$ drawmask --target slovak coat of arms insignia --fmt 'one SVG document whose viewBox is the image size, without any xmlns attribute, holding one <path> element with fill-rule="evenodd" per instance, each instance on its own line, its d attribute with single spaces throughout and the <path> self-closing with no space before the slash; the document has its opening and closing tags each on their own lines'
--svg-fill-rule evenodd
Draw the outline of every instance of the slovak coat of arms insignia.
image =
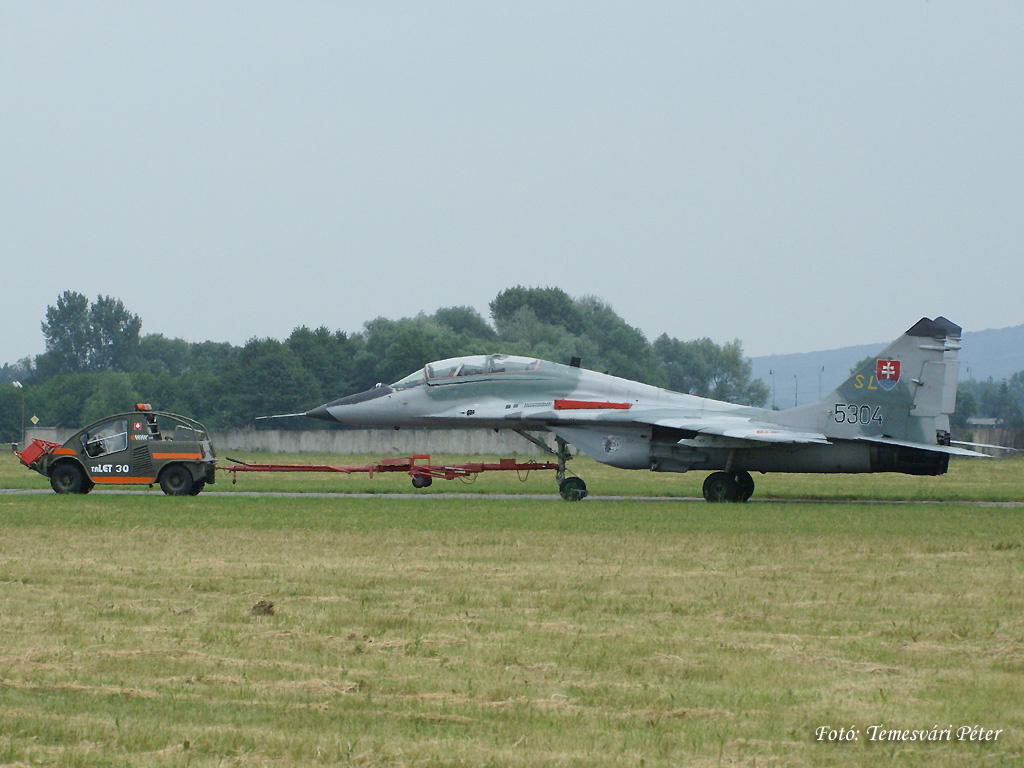
<svg viewBox="0 0 1024 768">
<path fill-rule="evenodd" d="M 878 384 L 883 390 L 889 391 L 896 387 L 900 378 L 901 368 L 899 360 L 878 359 L 876 362 L 876 368 L 875 377 Z"/>
</svg>

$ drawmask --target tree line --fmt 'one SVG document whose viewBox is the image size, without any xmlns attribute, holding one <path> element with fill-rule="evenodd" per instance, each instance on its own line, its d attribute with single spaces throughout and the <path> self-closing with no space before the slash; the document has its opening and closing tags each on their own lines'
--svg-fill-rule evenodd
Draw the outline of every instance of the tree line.
<svg viewBox="0 0 1024 768">
<path fill-rule="evenodd" d="M 299 326 L 285 339 L 251 338 L 241 347 L 224 342 L 191 342 L 158 334 L 141 334 L 142 320 L 118 299 L 100 295 L 93 302 L 79 292 L 65 291 L 46 311 L 42 326 L 47 351 L 35 357 L 2 367 L 0 382 L 20 381 L 24 388 L 0 387 L 0 440 L 20 439 L 22 397 L 27 416 L 36 415 L 44 426 L 78 427 L 141 402 L 198 419 L 212 429 L 281 424 L 253 423 L 254 416 L 304 411 L 341 396 L 400 379 L 430 361 L 463 355 L 502 352 L 568 363 L 573 356 L 581 358 L 584 367 L 678 391 L 762 407 L 770 394 L 765 383 L 753 379 L 739 339 L 721 346 L 706 338 L 684 341 L 662 334 L 652 343 L 600 299 L 592 296 L 572 297 L 560 289 L 516 286 L 501 291 L 489 304 L 490 322 L 472 307 L 454 306 L 399 319 L 380 317 L 367 321 L 359 333 Z M 317 421 L 296 419 L 291 428 L 323 428 Z"/>
</svg>

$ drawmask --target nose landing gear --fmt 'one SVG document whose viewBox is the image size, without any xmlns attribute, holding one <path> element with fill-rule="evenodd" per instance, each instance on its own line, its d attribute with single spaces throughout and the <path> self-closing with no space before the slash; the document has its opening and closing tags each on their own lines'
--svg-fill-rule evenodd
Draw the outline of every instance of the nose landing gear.
<svg viewBox="0 0 1024 768">
<path fill-rule="evenodd" d="M 586 497 L 588 493 L 585 482 L 577 476 L 566 476 L 565 464 L 571 458 L 566 441 L 556 437 L 558 469 L 556 471 L 556 479 L 559 485 L 559 492 L 562 499 L 568 501 L 579 501 Z"/>
<path fill-rule="evenodd" d="M 555 456 L 557 460 L 556 477 L 561 498 L 567 501 L 579 501 L 586 497 L 588 493 L 585 482 L 579 476 L 566 476 L 566 462 L 573 458 L 569 450 L 566 441 L 556 436 L 555 440 L 557 449 L 553 451 L 546 443 L 535 436 L 523 430 L 515 430 L 520 436 L 541 448 L 545 451 Z"/>
</svg>

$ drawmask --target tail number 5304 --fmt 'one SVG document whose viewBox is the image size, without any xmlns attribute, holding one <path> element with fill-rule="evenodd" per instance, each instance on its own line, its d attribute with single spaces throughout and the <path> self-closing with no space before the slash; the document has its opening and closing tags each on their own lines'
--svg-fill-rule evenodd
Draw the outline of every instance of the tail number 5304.
<svg viewBox="0 0 1024 768">
<path fill-rule="evenodd" d="M 871 406 L 864 404 L 858 404 L 836 403 L 834 407 L 834 418 L 836 423 L 845 423 L 865 425 L 876 424 L 881 425 L 883 420 L 880 406 Z"/>
</svg>

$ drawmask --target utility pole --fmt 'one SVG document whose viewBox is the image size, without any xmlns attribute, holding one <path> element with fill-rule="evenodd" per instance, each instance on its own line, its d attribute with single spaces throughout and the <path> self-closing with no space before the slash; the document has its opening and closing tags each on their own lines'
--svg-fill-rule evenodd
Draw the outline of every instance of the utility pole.
<svg viewBox="0 0 1024 768">
<path fill-rule="evenodd" d="M 25 430 L 24 421 L 25 423 L 24 387 L 20 381 L 14 381 L 12 384 L 15 388 L 19 389 L 21 394 L 21 443 L 24 447 L 25 439 Z"/>
</svg>

